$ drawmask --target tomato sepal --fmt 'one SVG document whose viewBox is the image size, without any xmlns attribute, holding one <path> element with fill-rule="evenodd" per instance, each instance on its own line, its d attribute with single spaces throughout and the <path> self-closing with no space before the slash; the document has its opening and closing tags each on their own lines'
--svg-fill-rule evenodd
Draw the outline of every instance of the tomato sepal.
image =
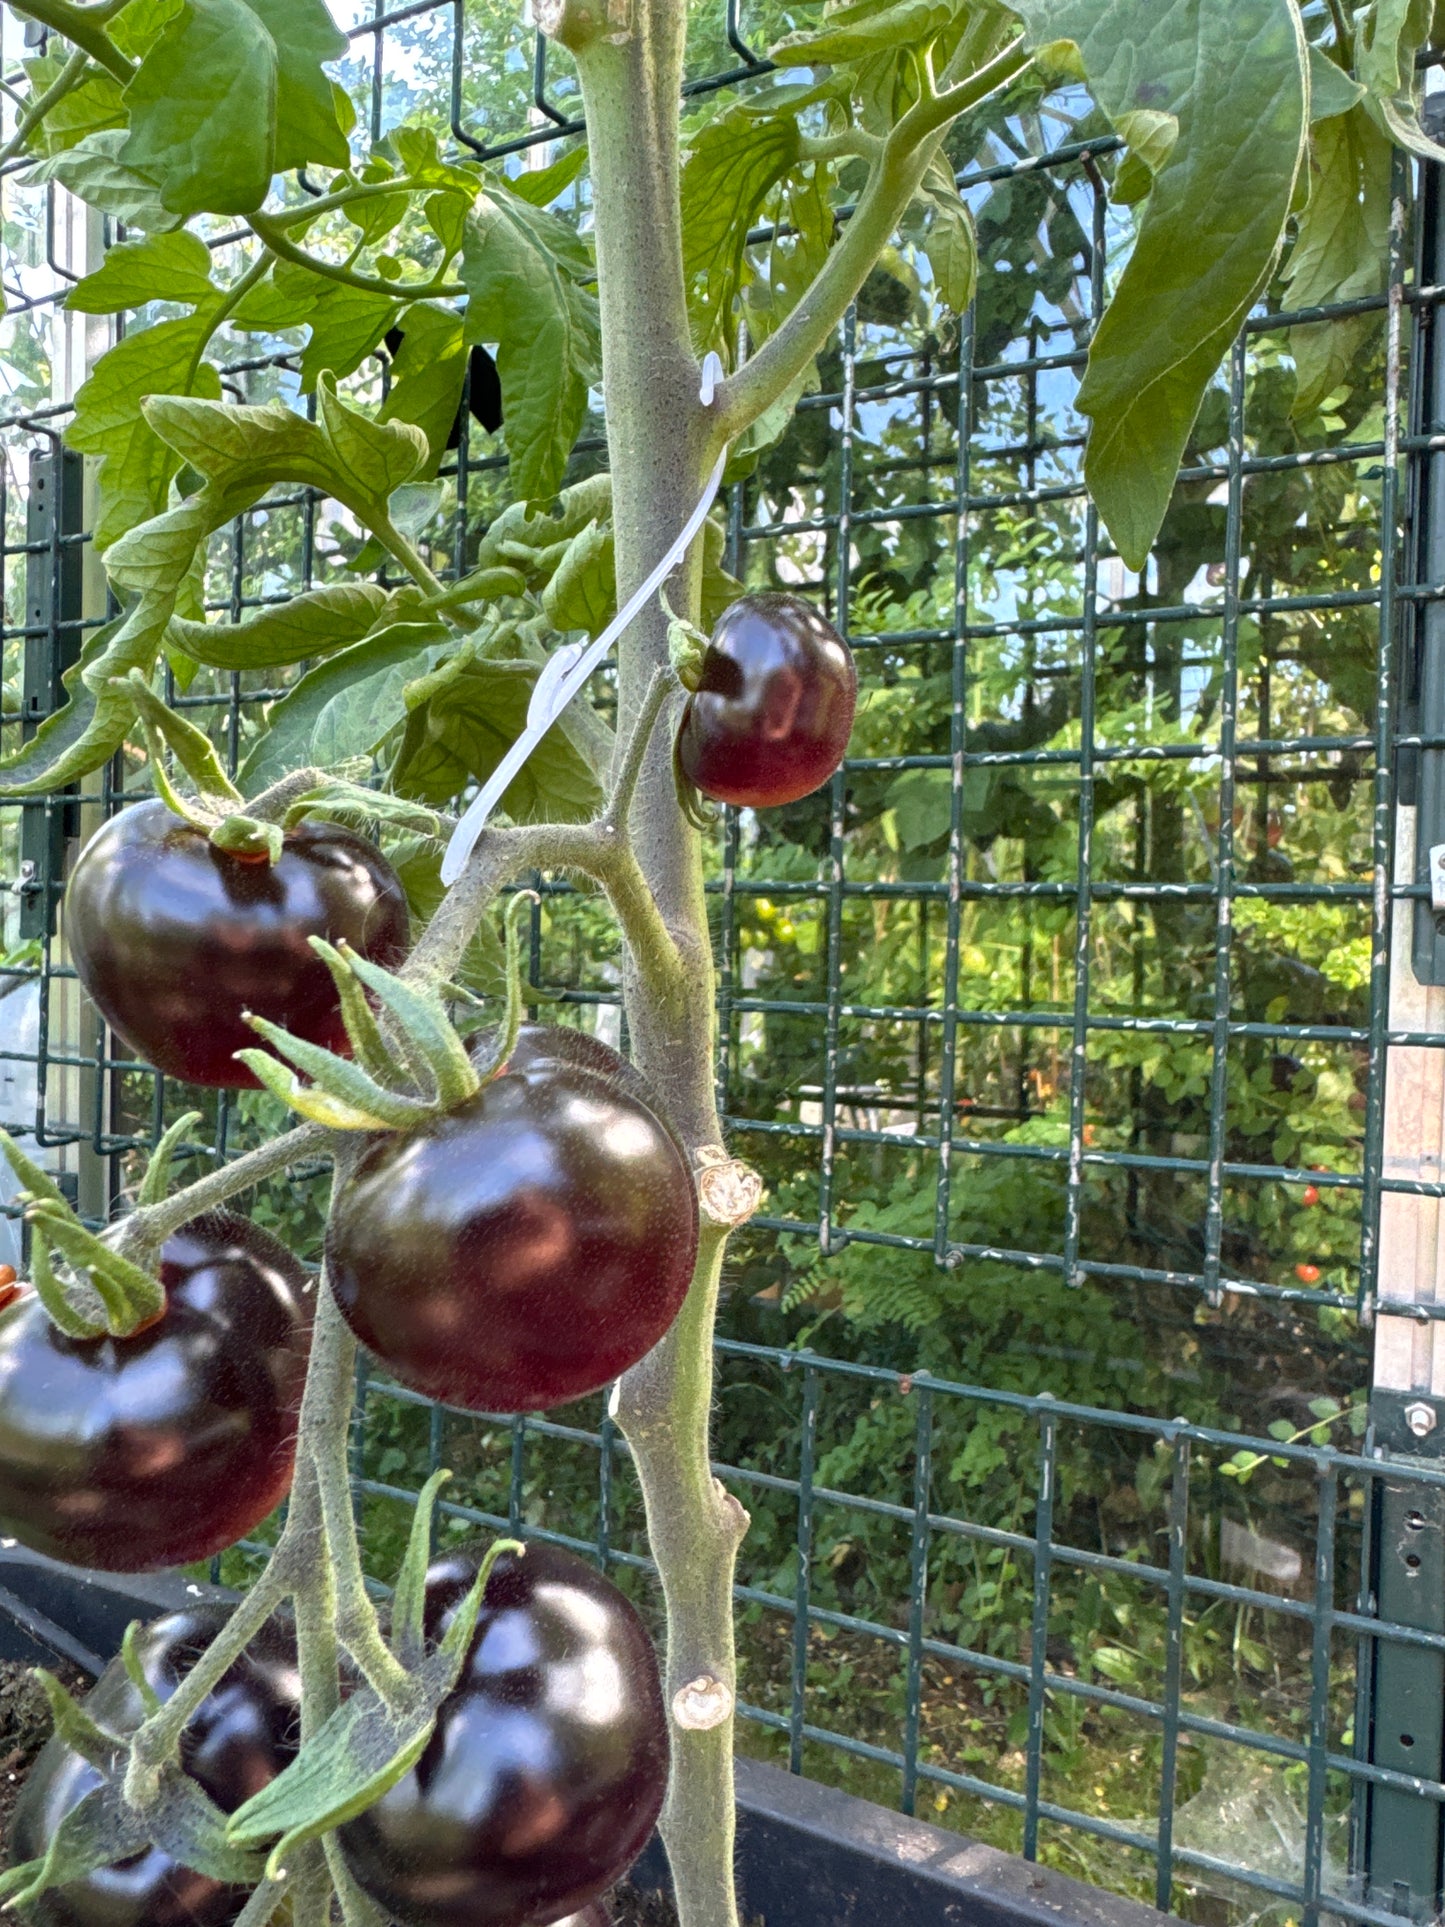
<svg viewBox="0 0 1445 1927">
<path fill-rule="evenodd" d="M 159 1140 L 148 1162 L 136 1195 L 136 1207 L 143 1208 L 162 1202 L 168 1194 L 173 1162 L 181 1144 L 203 1121 L 202 1113 L 193 1110 L 185 1113 L 170 1126 Z"/>
<path fill-rule="evenodd" d="M 384 1088 L 358 1064 L 297 1037 L 279 1025 L 247 1011 L 242 1020 L 312 1082 L 309 1087 L 285 1082 L 284 1068 L 271 1059 L 271 1064 L 282 1072 L 283 1086 L 263 1075 L 256 1051 L 237 1052 L 237 1057 L 300 1114 L 338 1129 L 414 1129 L 432 1115 L 432 1105 Z M 328 1117 L 310 1101 L 319 1097 L 335 1100 L 338 1107 Z M 364 1121 L 355 1124 L 342 1121 L 345 1111 Z"/>
<path fill-rule="evenodd" d="M 113 1763 L 117 1750 L 125 1745 L 124 1739 L 102 1727 L 84 1706 L 73 1697 L 56 1676 L 43 1667 L 32 1669 L 48 1700 L 53 1730 L 65 1744 L 91 1764 L 105 1771 Z"/>
<path fill-rule="evenodd" d="M 112 1336 L 125 1337 L 156 1321 L 165 1312 L 166 1294 L 158 1278 L 126 1258 L 81 1224 L 67 1205 L 58 1208 L 46 1200 L 31 1206 L 25 1215 L 33 1230 L 39 1229 L 50 1244 L 80 1274 L 100 1301 L 104 1314 L 104 1327 Z"/>
</svg>

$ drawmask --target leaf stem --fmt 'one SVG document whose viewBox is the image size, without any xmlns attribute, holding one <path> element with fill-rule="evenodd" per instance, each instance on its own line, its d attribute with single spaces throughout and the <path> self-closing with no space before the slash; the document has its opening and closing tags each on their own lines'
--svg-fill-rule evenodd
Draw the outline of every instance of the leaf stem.
<svg viewBox="0 0 1445 1927">
<path fill-rule="evenodd" d="M 311 254 L 288 239 L 282 226 L 269 215 L 254 213 L 245 217 L 256 236 L 279 257 L 347 286 L 382 295 L 399 302 L 433 298 L 459 298 L 468 292 L 463 284 L 446 280 L 442 274 L 425 283 L 407 283 L 360 272 Z"/>
<path fill-rule="evenodd" d="M 137 71 L 134 64 L 113 44 L 101 21 L 111 16 L 102 8 L 85 8 L 66 0 L 12 0 L 13 11 L 59 34 L 87 53 L 125 86 Z"/>
<path fill-rule="evenodd" d="M 966 79 L 938 93 L 925 93 L 887 135 L 856 208 L 817 276 L 784 322 L 737 372 L 723 383 L 713 411 L 720 439 L 735 439 L 788 390 L 827 343 L 904 214 L 934 153 L 936 138 L 950 121 L 1010 83 L 1031 60 L 1020 38 Z"/>
<path fill-rule="evenodd" d="M 209 320 L 206 328 L 195 348 L 186 374 L 185 393 L 191 392 L 204 353 L 221 327 L 234 311 L 250 288 L 264 277 L 274 257 L 271 249 L 263 245 L 256 259 L 227 291 L 221 303 Z"/>
<path fill-rule="evenodd" d="M 57 77 L 45 91 L 26 106 L 9 141 L 0 150 L 0 166 L 4 166 L 23 150 L 29 135 L 48 113 L 78 85 L 90 64 L 91 56 L 84 48 L 76 47 Z"/>
<path fill-rule="evenodd" d="M 223 1204 L 226 1200 L 307 1157 L 326 1153 L 332 1135 L 317 1125 L 305 1124 L 261 1145 L 157 1203 L 144 1205 L 116 1226 L 115 1247 L 134 1258 L 140 1250 L 157 1251 L 171 1234 L 198 1216 Z"/>
</svg>

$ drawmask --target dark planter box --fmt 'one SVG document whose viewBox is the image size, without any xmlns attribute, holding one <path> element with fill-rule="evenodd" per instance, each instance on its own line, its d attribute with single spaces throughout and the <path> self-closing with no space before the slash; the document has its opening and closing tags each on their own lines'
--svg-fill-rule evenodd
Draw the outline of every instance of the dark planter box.
<svg viewBox="0 0 1445 1927">
<path fill-rule="evenodd" d="M 738 1875 L 744 1914 L 773 1927 L 1028 1927 L 1174 1927 L 1168 1917 L 1011 1855 L 752 1760 L 738 1759 Z M 79 1571 L 11 1546 L 0 1545 L 0 1658 L 45 1664 L 64 1658 L 95 1674 L 118 1649 L 126 1626 L 203 1598 L 233 1596 L 171 1575 L 132 1577 Z M 657 1890 L 669 1884 L 665 1855 L 655 1839 L 633 1872 L 636 1885 Z"/>
</svg>

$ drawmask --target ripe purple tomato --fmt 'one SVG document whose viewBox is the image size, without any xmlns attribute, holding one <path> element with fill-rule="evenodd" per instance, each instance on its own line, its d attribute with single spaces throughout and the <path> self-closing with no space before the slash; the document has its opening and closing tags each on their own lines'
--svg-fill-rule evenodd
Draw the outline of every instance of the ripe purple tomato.
<svg viewBox="0 0 1445 1927">
<path fill-rule="evenodd" d="M 103 825 L 80 854 L 66 891 L 64 927 L 79 977 L 98 1009 L 127 1046 L 168 1075 L 213 1088 L 256 1088 L 257 1080 L 233 1055 L 258 1041 L 241 1017 L 248 1009 L 331 1051 L 349 1051 L 334 981 L 307 943 L 312 934 L 349 943 L 361 954 L 389 967 L 401 960 L 408 939 L 408 914 L 403 886 L 381 853 L 363 839 L 334 825 L 305 823 L 287 834 L 278 863 L 242 858 L 221 850 L 157 800 L 134 805 Z"/>
<path fill-rule="evenodd" d="M 280 1772 L 295 1753 L 299 1734 L 300 1681 L 291 1626 L 279 1619 L 267 1625 L 209 1695 L 182 1735 L 181 1764 L 226 1814 L 234 1811 Z M 182 1865 L 154 1845 L 121 1862 L 49 1889 L 34 1906 L 39 1927 L 229 1927 L 249 1894 Z M 98 1769 L 54 1735 L 33 1763 L 11 1818 L 10 1851 L 14 1864 L 42 1855 L 63 1818 L 102 1780 Z M 161 1701 L 167 1700 L 224 1624 L 227 1609 L 206 1604 L 159 1619 L 143 1631 L 138 1648 L 144 1672 Z M 120 1660 L 110 1665 L 85 1701 L 90 1713 L 110 1732 L 128 1732 L 141 1723 L 145 1709 Z"/>
<path fill-rule="evenodd" d="M 635 1610 L 616 1587 L 569 1551 L 533 1544 L 522 1558 L 503 1553 L 492 1571 L 470 1652 L 457 1687 L 440 1708 L 436 1729 L 417 1765 L 377 1803 L 338 1831 L 342 1850 L 358 1883 L 402 1927 L 543 1927 L 585 1909 L 628 1869 L 652 1833 L 664 1796 L 668 1761 L 667 1725 L 656 1659 L 647 1633 Z M 476 1575 L 477 1557 L 458 1552 L 435 1563 L 427 1577 L 427 1631 L 437 1638 Z"/>
<path fill-rule="evenodd" d="M 335 1193 L 327 1237 L 328 1277 L 343 1314 L 361 1340 L 400 1382 L 435 1399 L 471 1410 L 508 1412 L 549 1408 L 595 1391 L 639 1360 L 667 1332 L 686 1294 L 696 1257 L 699 1212 L 693 1179 L 675 1138 L 638 1092 L 638 1075 L 595 1039 L 573 1046 L 566 1031 L 528 1026 L 504 1072 L 464 1104 L 412 1133 L 379 1136 Z"/>
<path fill-rule="evenodd" d="M 760 808 L 789 804 L 811 793 L 830 778 L 843 761 L 855 714 L 857 679 L 851 650 L 830 624 L 808 603 L 790 594 L 758 592 L 731 603 L 718 621 L 703 659 L 700 684 L 686 704 L 676 742 L 681 771 L 702 794 L 722 803 Z"/>
<path fill-rule="evenodd" d="M 316 1292 L 301 1265 L 275 1238 L 241 1218 L 218 1212 L 197 1218 L 166 1241 L 158 1271 L 168 1299 L 160 1319 L 128 1338 L 71 1339 L 54 1328 L 35 1292 L 21 1287 L 0 1310 L 0 1531 L 36 1551 L 78 1565 L 133 1573 L 203 1560 L 233 1544 L 265 1519 L 289 1490 Z"/>
</svg>

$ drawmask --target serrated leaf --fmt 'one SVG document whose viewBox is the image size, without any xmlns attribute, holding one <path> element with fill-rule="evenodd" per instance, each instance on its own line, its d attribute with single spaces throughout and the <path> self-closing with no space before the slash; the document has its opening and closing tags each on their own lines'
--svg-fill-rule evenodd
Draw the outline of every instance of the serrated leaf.
<svg viewBox="0 0 1445 1927">
<path fill-rule="evenodd" d="M 76 146 L 39 163 L 23 176 L 26 186 L 55 181 L 89 205 L 132 227 L 155 233 L 177 228 L 183 218 L 161 206 L 158 181 L 119 160 L 119 154 L 129 135 L 123 130 L 91 135 Z"/>
<path fill-rule="evenodd" d="M 116 78 L 93 65 L 82 81 L 51 106 L 40 125 L 31 132 L 30 143 L 48 154 L 59 153 L 98 132 L 125 127 L 127 118 L 124 97 Z M 31 84 L 31 99 L 37 98 L 59 77 L 65 62 L 57 54 L 48 53 L 23 63 Z"/>
<path fill-rule="evenodd" d="M 179 464 L 145 419 L 142 403 L 156 395 L 220 395 L 218 372 L 204 361 L 191 372 L 210 323 L 200 314 L 161 323 L 129 335 L 101 357 L 76 396 L 75 413 L 63 437 L 72 448 L 103 458 L 99 476 L 101 508 L 95 531 L 96 546 L 103 551 L 123 533 L 165 508 L 169 483 Z"/>
<path fill-rule="evenodd" d="M 269 709 L 267 732 L 250 752 L 239 778 L 245 794 L 254 795 L 291 771 L 311 765 L 330 768 L 374 753 L 406 716 L 402 693 L 408 681 L 432 668 L 457 641 L 439 624 L 397 623 L 341 651 L 302 677 L 293 690 Z"/>
<path fill-rule="evenodd" d="M 1414 58 L 1431 34 L 1435 0 L 1379 0 L 1356 20 L 1355 75 L 1367 90 L 1364 104 L 1387 136 L 1424 160 L 1445 160 L 1445 148 L 1426 134 L 1420 122 L 1420 93 Z"/>
<path fill-rule="evenodd" d="M 588 151 L 585 144 L 578 144 L 543 169 L 522 172 L 509 178 L 508 185 L 514 194 L 537 208 L 549 207 L 581 174 L 587 165 Z"/>
<path fill-rule="evenodd" d="M 526 712 L 537 670 L 532 663 L 471 661 L 432 693 L 411 715 L 393 773 L 393 787 L 403 795 L 438 806 L 448 804 L 472 781 L 484 781 L 525 726 Z M 588 764 L 560 726 L 548 732 L 506 792 L 502 803 L 514 820 L 586 820 L 601 802 L 601 790 Z"/>
<path fill-rule="evenodd" d="M 271 162 L 272 172 L 283 172 L 311 161 L 342 169 L 350 162 L 350 145 L 338 120 L 335 90 L 321 63 L 342 59 L 350 46 L 346 36 L 334 23 L 324 0 L 247 0 L 271 36 L 277 57 L 275 147 Z"/>
<path fill-rule="evenodd" d="M 463 338 L 463 317 L 438 302 L 413 303 L 405 312 L 403 338 L 392 361 L 392 384 L 380 415 L 383 421 L 404 421 L 419 427 L 427 438 L 429 454 L 418 475 L 434 476 L 444 453 L 460 405 L 468 351 Z"/>
<path fill-rule="evenodd" d="M 1313 128 L 1309 161 L 1312 188 L 1309 203 L 1299 216 L 1296 238 L 1283 274 L 1288 307 L 1301 309 L 1349 301 L 1383 291 L 1388 273 L 1389 206 L 1394 148 L 1362 107 L 1317 123 Z M 1303 418 L 1348 381 L 1367 343 L 1381 328 L 1380 316 L 1368 314 L 1297 326 L 1289 332 L 1297 379 L 1292 414 Z"/>
<path fill-rule="evenodd" d="M 1317 123 L 1347 112 L 1364 98 L 1367 90 L 1316 44 L 1310 46 L 1311 101 L 1311 123 Z"/>
<path fill-rule="evenodd" d="M 1124 561 L 1142 569 L 1173 491 L 1176 472 L 1205 389 L 1272 268 L 1288 216 L 1306 135 L 1307 50 L 1294 0 L 1011 0 L 1034 45 L 1066 39 L 1078 46 L 1095 100 L 1112 121 L 1137 108 L 1141 99 L 1179 119 L 1180 139 L 1150 192 L 1135 247 L 1094 339 L 1077 406 L 1093 420 L 1086 461 L 1087 482 Z"/>
<path fill-rule="evenodd" d="M 73 286 L 64 303 L 69 310 L 98 315 L 133 308 L 154 300 L 196 303 L 219 297 L 220 291 L 210 279 L 211 255 L 204 242 L 192 232 L 182 229 L 116 245 L 108 250 L 99 269 Z"/>
<path fill-rule="evenodd" d="M 616 609 L 614 545 L 611 530 L 593 521 L 572 538 L 542 595 L 543 610 L 554 628 L 562 632 L 582 629 L 595 638 L 606 626 Z"/>
<path fill-rule="evenodd" d="M 695 343 L 701 350 L 731 337 L 733 303 L 741 283 L 747 235 L 768 195 L 800 161 L 802 141 L 795 104 L 762 109 L 748 100 L 725 109 L 691 137 L 681 176 L 684 266 Z"/>
<path fill-rule="evenodd" d="M 790 33 L 771 50 L 771 58 L 779 65 L 838 65 L 903 46 L 929 44 L 955 17 L 957 0 L 862 0 L 857 4 L 835 9 L 820 30 Z"/>
<path fill-rule="evenodd" d="M 132 123 L 120 159 L 160 179 L 162 205 L 177 213 L 245 214 L 259 207 L 267 194 L 274 168 L 278 63 L 275 43 L 256 11 L 243 0 L 188 0 L 148 54 L 126 90 Z"/>
<path fill-rule="evenodd" d="M 109 23 L 108 30 L 112 39 L 123 54 L 134 60 L 141 60 L 181 10 L 184 0 L 129 0 L 129 4 Z"/>
<path fill-rule="evenodd" d="M 392 598 L 375 583 L 333 585 L 302 594 L 238 624 L 208 623 L 172 618 L 166 640 L 200 664 L 228 671 L 284 666 L 332 653 L 363 638 L 373 627 Z"/>
<path fill-rule="evenodd" d="M 495 344 L 513 493 L 525 501 L 554 493 L 585 415 L 589 385 L 600 373 L 600 338 L 596 298 L 578 283 L 552 231 L 566 227 L 498 186 L 481 194 L 467 223 L 460 275 L 469 292 L 465 341 Z"/>
<path fill-rule="evenodd" d="M 971 214 L 959 194 L 949 164 L 936 156 L 924 176 L 920 195 L 930 214 L 925 246 L 937 289 L 946 306 L 956 315 L 964 314 L 972 301 L 977 282 L 978 264 L 977 242 Z"/>
</svg>

